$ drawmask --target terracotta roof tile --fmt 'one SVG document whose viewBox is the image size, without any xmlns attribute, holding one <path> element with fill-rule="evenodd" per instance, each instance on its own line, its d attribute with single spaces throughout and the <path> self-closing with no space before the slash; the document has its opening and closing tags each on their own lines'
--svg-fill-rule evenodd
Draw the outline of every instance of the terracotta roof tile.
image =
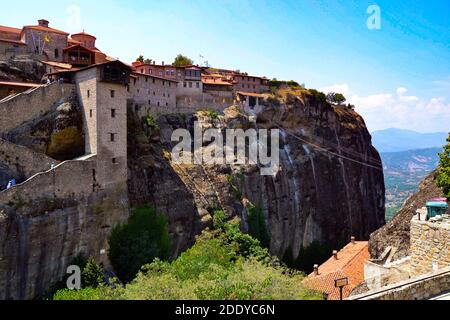
<svg viewBox="0 0 450 320">
<path fill-rule="evenodd" d="M 0 32 L 4 32 L 11 33 L 18 35 L 20 35 L 20 34 L 22 30 L 22 29 L 12 27 L 4 26 L 0 25 Z"/>
<path fill-rule="evenodd" d="M 337 253 L 338 260 L 333 256 L 325 262 L 319 267 L 319 275 L 312 273 L 302 282 L 309 288 L 323 292 L 327 294 L 329 300 L 339 299 L 339 289 L 335 287 L 334 280 L 341 278 L 348 277 L 349 284 L 344 288 L 343 293 L 344 298 L 349 296 L 352 290 L 364 281 L 364 263 L 369 259 L 368 242 L 364 241 L 355 241 L 355 243 L 350 243 Z"/>
<path fill-rule="evenodd" d="M 37 25 L 33 26 L 24 26 L 22 30 L 22 31 L 26 29 L 30 29 L 47 32 L 60 34 L 63 35 L 69 35 L 69 33 L 56 29 L 48 27 Z"/>
</svg>

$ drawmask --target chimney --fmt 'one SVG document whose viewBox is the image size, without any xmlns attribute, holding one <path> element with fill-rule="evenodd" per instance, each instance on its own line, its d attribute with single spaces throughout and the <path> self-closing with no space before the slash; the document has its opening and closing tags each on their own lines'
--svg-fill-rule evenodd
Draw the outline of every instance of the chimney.
<svg viewBox="0 0 450 320">
<path fill-rule="evenodd" d="M 162 66 L 164 66 L 164 61 L 162 61 Z"/>
<path fill-rule="evenodd" d="M 38 25 L 43 27 L 47 27 L 48 29 L 49 25 L 49 21 L 44 19 L 40 19 L 39 21 L 38 19 Z"/>
<path fill-rule="evenodd" d="M 314 264 L 313 268 L 314 266 L 314 275 L 317 275 L 315 276 L 319 275 L 319 266 L 316 264 Z"/>
<path fill-rule="evenodd" d="M 337 250 L 333 250 L 333 253 L 332 251 L 334 259 L 336 259 L 337 261 L 338 257 L 338 251 Z"/>
<path fill-rule="evenodd" d="M 353 236 L 351 236 L 351 243 L 354 244 L 355 244 L 355 237 Z"/>
</svg>

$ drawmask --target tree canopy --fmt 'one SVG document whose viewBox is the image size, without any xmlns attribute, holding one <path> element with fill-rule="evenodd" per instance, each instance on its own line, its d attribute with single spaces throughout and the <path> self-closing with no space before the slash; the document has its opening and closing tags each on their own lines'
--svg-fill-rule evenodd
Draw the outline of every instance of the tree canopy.
<svg viewBox="0 0 450 320">
<path fill-rule="evenodd" d="M 450 200 L 450 133 L 447 139 L 447 143 L 444 147 L 443 152 L 439 154 L 440 159 L 436 181 L 438 186 L 442 188 L 445 196 Z"/>
<path fill-rule="evenodd" d="M 192 65 L 193 64 L 193 60 L 188 57 L 181 54 L 178 54 L 175 58 L 173 63 L 171 64 L 174 66 L 179 67 L 183 66 Z"/>
<path fill-rule="evenodd" d="M 340 93 L 331 92 L 327 94 L 327 101 L 331 103 L 335 103 L 339 105 L 343 104 L 346 100 L 345 96 L 344 95 Z"/>
</svg>

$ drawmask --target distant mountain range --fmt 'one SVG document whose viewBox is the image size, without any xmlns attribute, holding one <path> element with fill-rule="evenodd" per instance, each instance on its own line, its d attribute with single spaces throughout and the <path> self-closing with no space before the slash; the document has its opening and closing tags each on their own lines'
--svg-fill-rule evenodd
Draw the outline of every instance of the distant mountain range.
<svg viewBox="0 0 450 320">
<path fill-rule="evenodd" d="M 383 153 L 386 152 L 396 152 L 429 148 L 440 148 L 444 145 L 449 134 L 448 132 L 425 133 L 421 133 L 409 130 L 390 128 L 392 129 L 381 130 L 372 132 L 372 142 L 379 152 Z"/>
<path fill-rule="evenodd" d="M 418 186 L 423 179 L 431 172 L 437 168 L 439 161 L 438 153 L 442 151 L 442 148 L 426 148 L 428 149 L 411 150 L 396 152 L 381 152 L 385 180 L 386 194 L 386 214 L 388 220 L 400 209 L 404 201 L 410 196 L 418 191 Z"/>
</svg>

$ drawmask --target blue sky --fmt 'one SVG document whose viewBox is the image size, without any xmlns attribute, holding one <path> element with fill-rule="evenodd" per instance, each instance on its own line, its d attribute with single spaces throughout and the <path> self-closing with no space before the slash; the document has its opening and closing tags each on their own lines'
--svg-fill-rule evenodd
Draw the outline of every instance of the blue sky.
<svg viewBox="0 0 450 320">
<path fill-rule="evenodd" d="M 370 130 L 396 127 L 426 132 L 450 130 L 450 3 L 446 0 L 412 1 L 385 0 L 381 1 L 349 0 L 336 1 L 302 0 L 292 1 L 238 0 L 208 1 L 193 0 L 177 1 L 112 0 L 94 1 L 22 1 L 20 5 L 24 10 L 17 10 L 17 3 L 5 2 L 1 4 L 0 24 L 19 27 L 34 23 L 39 18 L 47 18 L 53 27 L 75 33 L 84 29 L 98 38 L 97 46 L 110 55 L 131 62 L 140 54 L 158 61 L 171 62 L 176 54 L 184 53 L 199 63 L 207 59 L 212 66 L 236 69 L 279 79 L 293 79 L 311 88 L 342 91 L 364 117 Z M 369 30 L 365 24 L 370 15 L 365 10 L 374 3 L 381 9 L 381 30 Z"/>
</svg>

